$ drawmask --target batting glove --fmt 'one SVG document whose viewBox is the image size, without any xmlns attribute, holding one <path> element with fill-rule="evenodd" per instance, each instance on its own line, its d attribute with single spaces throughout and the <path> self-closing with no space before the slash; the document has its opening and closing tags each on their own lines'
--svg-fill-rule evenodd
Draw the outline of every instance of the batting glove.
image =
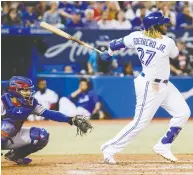
<svg viewBox="0 0 193 175">
<path fill-rule="evenodd" d="M 108 61 L 112 60 L 112 56 L 108 54 L 108 51 L 106 49 L 104 52 L 100 54 L 102 60 L 104 61 Z"/>
</svg>

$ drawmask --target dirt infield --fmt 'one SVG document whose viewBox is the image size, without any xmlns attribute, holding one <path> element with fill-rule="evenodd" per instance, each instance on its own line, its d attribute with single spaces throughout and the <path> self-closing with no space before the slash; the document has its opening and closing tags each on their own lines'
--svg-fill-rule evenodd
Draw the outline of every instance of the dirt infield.
<svg viewBox="0 0 193 175">
<path fill-rule="evenodd" d="M 33 161 L 30 165 L 26 166 L 19 166 L 15 165 L 11 162 L 5 161 L 7 160 L 2 160 L 2 175 L 65 175 L 125 175 L 123 174 L 132 175 L 167 175 L 165 174 L 172 175 L 193 175 L 193 155 L 177 155 L 179 162 L 173 163 L 166 161 L 162 158 L 156 155 L 144 154 L 128 155 L 130 154 L 124 155 L 119 155 L 115 157 L 118 161 L 118 165 L 107 165 L 102 163 L 102 155 L 96 155 L 73 155 L 47 156 L 49 155 L 41 156 L 32 156 Z"/>
</svg>

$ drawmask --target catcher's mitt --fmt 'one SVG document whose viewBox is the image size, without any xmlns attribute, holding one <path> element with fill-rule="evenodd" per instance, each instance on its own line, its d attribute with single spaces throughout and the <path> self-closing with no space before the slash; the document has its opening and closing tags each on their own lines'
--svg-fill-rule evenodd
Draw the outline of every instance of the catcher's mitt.
<svg viewBox="0 0 193 175">
<path fill-rule="evenodd" d="M 91 132 L 93 128 L 91 124 L 89 123 L 85 117 L 78 115 L 72 118 L 72 124 L 76 126 L 77 128 L 77 135 L 81 135 L 82 136 L 88 132 L 89 129 L 90 131 Z"/>
</svg>

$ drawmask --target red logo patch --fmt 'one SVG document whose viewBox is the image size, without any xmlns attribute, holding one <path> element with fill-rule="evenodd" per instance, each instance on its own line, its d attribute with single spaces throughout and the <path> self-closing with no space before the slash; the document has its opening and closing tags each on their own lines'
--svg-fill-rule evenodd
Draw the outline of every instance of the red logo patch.
<svg viewBox="0 0 193 175">
<path fill-rule="evenodd" d="M 8 137 L 8 135 L 5 131 L 1 130 L 1 137 Z"/>
</svg>

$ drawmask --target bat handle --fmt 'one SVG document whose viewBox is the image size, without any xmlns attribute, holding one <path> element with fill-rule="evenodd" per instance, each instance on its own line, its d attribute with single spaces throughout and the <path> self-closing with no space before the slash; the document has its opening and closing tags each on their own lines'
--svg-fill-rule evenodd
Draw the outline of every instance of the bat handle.
<svg viewBox="0 0 193 175">
<path fill-rule="evenodd" d="M 88 44 L 84 42 L 79 40 L 72 36 L 71 35 L 69 39 L 74 41 L 89 48 L 93 50 L 94 50 L 100 54 L 103 52 L 99 50 Z"/>
<path fill-rule="evenodd" d="M 103 52 L 95 48 L 92 49 L 94 50 L 100 54 L 104 53 Z"/>
</svg>

